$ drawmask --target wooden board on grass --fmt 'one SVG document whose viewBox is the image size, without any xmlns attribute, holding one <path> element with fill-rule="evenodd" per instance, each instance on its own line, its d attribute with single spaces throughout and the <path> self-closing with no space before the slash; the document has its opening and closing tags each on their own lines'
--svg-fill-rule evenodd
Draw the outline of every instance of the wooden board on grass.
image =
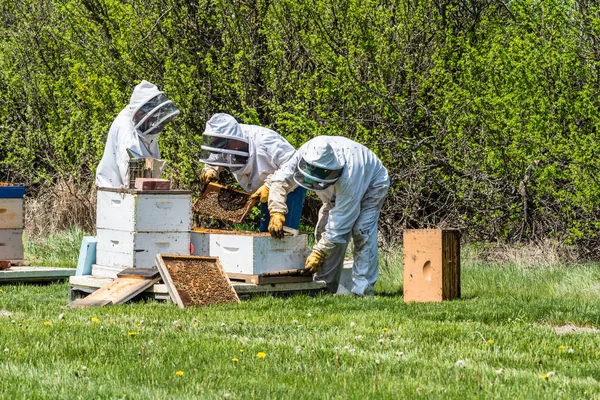
<svg viewBox="0 0 600 400">
<path fill-rule="evenodd" d="M 220 263 L 218 257 L 169 255 L 157 254 L 156 258 L 158 269 L 173 301 L 181 308 L 188 306 L 201 306 L 225 303 L 238 303 L 239 299 Z"/>
<path fill-rule="evenodd" d="M 159 272 L 155 269 L 137 268 L 129 268 L 118 274 L 118 278 L 108 285 L 101 288 L 85 298 L 76 300 L 69 305 L 73 308 L 90 307 L 95 307 L 116 304 L 121 304 L 126 302 L 155 284 L 160 280 Z"/>
<path fill-rule="evenodd" d="M 0 271 L 0 283 L 19 282 L 48 282 L 67 279 L 71 276 L 75 275 L 76 269 L 74 268 L 57 268 L 49 267 L 27 266 L 11 266 L 11 268 Z"/>
<path fill-rule="evenodd" d="M 241 223 L 251 210 L 257 203 L 258 199 L 250 199 L 251 194 L 246 192 L 229 188 L 225 186 L 214 183 L 209 183 L 194 203 L 192 208 L 195 213 L 206 215 L 223 221 L 227 221 L 237 223 Z"/>
</svg>

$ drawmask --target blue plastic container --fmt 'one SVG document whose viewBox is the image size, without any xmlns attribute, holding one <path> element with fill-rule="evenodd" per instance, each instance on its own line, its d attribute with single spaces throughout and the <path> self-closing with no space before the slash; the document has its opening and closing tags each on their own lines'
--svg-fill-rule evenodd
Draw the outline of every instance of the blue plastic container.
<svg viewBox="0 0 600 400">
<path fill-rule="evenodd" d="M 25 186 L 0 186 L 0 198 L 23 198 L 25 193 Z"/>
</svg>

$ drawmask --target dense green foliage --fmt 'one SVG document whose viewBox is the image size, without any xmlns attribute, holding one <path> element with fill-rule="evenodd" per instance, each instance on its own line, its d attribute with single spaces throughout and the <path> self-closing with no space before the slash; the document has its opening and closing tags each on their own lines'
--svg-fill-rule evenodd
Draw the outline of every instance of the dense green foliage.
<svg viewBox="0 0 600 400">
<path fill-rule="evenodd" d="M 0 285 L 0 391 L 6 399 L 227 399 L 544 399 L 596 399 L 600 397 L 599 340 L 600 306 L 597 293 L 598 265 L 545 266 L 538 268 L 519 268 L 512 265 L 501 266 L 463 260 L 462 300 L 424 304 L 404 304 L 401 295 L 401 257 L 393 257 L 386 268 L 384 264 L 375 299 L 324 295 L 313 298 L 299 294 L 287 299 L 262 296 L 233 305 L 181 309 L 164 302 L 135 302 L 102 308 L 70 309 L 67 305 L 67 284 L 39 285 Z"/>
<path fill-rule="evenodd" d="M 199 140 L 206 120 L 213 112 L 227 111 L 243 122 L 265 125 L 279 131 L 296 147 L 315 134 L 344 135 L 369 146 L 384 160 L 394 183 L 380 223 L 388 239 L 407 227 L 460 226 L 472 239 L 524 241 L 550 236 L 576 245 L 590 254 L 600 254 L 600 188 L 598 155 L 600 36 L 600 8 L 592 0 L 519 0 L 508 2 L 493 0 L 392 1 L 252 0 L 163 0 L 159 1 L 79 0 L 26 1 L 4 0 L 0 8 L 0 179 L 32 184 L 66 175 L 89 181 L 103 151 L 104 141 L 111 121 L 127 102 L 134 85 L 144 78 L 155 83 L 169 95 L 184 113 L 159 139 L 164 156 L 171 163 L 171 176 L 185 188 L 197 186 Z"/>
</svg>

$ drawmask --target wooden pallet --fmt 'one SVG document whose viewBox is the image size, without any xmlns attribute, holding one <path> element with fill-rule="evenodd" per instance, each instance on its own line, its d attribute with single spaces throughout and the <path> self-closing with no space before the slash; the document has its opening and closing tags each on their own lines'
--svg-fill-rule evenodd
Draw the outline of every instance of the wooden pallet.
<svg viewBox="0 0 600 400">
<path fill-rule="evenodd" d="M 312 274 L 303 269 L 294 269 L 292 270 L 284 270 L 254 275 L 233 273 L 226 273 L 230 280 L 234 281 L 238 281 L 260 285 L 265 284 L 290 283 L 311 282 L 313 278 Z"/>
<path fill-rule="evenodd" d="M 119 273 L 116 280 L 96 291 L 87 297 L 73 301 L 70 305 L 71 308 L 94 307 L 125 303 L 155 284 L 161 279 L 158 270 L 151 268 L 128 268 Z"/>
<path fill-rule="evenodd" d="M 237 293 L 239 297 L 268 293 L 277 294 L 304 293 L 317 293 L 323 291 L 326 286 L 325 282 L 319 281 L 267 284 L 260 285 L 249 283 L 231 281 L 232 286 Z M 81 295 L 86 295 L 94 292 L 101 288 L 110 284 L 115 279 L 106 277 L 99 277 L 90 275 L 84 276 L 71 276 L 69 280 L 69 298 L 74 299 Z M 156 300 L 170 300 L 170 296 L 166 285 L 162 283 L 157 283 L 144 291 L 143 294 Z"/>
</svg>

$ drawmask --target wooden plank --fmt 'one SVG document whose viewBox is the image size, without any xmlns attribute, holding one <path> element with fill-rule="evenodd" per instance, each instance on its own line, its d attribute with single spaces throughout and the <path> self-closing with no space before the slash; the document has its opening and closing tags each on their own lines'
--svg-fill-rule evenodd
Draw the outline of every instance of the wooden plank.
<svg viewBox="0 0 600 400">
<path fill-rule="evenodd" d="M 263 284 L 289 283 L 304 282 L 309 282 L 313 280 L 312 274 L 308 275 L 298 275 L 300 274 L 293 275 L 284 275 L 286 274 L 279 275 L 272 273 L 268 273 L 257 275 L 242 274 L 232 273 L 226 273 L 230 280 L 234 281 L 238 281 L 260 285 Z"/>
<path fill-rule="evenodd" d="M 296 269 L 282 270 L 270 272 L 265 272 L 261 274 L 259 274 L 263 277 L 282 276 L 301 276 L 312 275 L 312 274 L 309 269 L 304 268 L 302 269 Z"/>
<path fill-rule="evenodd" d="M 304 291 L 314 291 L 326 289 L 326 283 L 323 281 L 312 281 L 310 282 L 288 283 L 259 285 L 244 283 L 232 283 L 232 285 L 239 295 L 246 294 L 269 293 L 285 292 Z"/>
<path fill-rule="evenodd" d="M 157 277 L 150 279 L 146 279 L 142 277 L 125 277 L 118 278 L 111 283 L 96 291 L 88 297 L 74 301 L 69 306 L 75 308 L 101 306 L 124 303 L 141 293 L 159 281 L 161 277 Z"/>
<path fill-rule="evenodd" d="M 23 267 L 12 267 L 6 270 L 0 271 L 0 282 L 27 282 L 52 281 L 62 279 L 66 279 L 74 275 L 77 269 L 72 268 L 60 268 L 46 267 L 27 266 Z"/>
<path fill-rule="evenodd" d="M 157 254 L 156 261 L 161 275 L 174 302 L 181 308 L 188 306 L 200 306 L 225 303 L 239 303 L 239 299 L 220 263 L 218 258 L 202 256 L 189 256 Z"/>
<path fill-rule="evenodd" d="M 151 279 L 158 277 L 160 274 L 158 269 L 152 268 L 128 268 L 116 274 L 118 278 L 127 277 L 137 277 Z"/>
</svg>

